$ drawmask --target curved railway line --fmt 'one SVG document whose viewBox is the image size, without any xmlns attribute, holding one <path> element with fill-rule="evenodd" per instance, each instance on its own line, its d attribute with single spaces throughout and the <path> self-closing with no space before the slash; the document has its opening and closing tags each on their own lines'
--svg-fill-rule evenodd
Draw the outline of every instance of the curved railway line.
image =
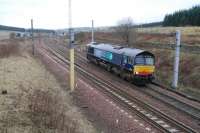
<svg viewBox="0 0 200 133">
<path fill-rule="evenodd" d="M 155 83 L 152 84 L 145 87 L 148 89 L 143 90 L 139 88 L 138 89 L 144 93 L 148 94 L 146 95 L 150 95 L 154 98 L 161 101 L 186 113 L 191 116 L 191 117 L 200 121 L 200 105 L 199 107 L 200 102 L 196 99 L 191 98 L 184 95 L 178 94 L 172 90 L 172 91 L 168 89 L 162 89 L 165 88 Z M 174 97 L 170 96 L 169 92 L 175 93 L 183 98 L 185 98 L 192 101 L 194 102 L 192 104 L 186 103 Z M 79 59 L 80 57 L 82 60 L 79 60 L 83 63 L 86 63 L 87 61 L 87 59 L 82 56 L 77 54 Z M 132 87 L 137 88 L 137 87 L 133 85 L 129 86 Z M 192 105 L 195 103 L 196 103 L 196 106 Z M 159 89 L 155 89 L 158 88 L 159 86 Z M 83 59 L 85 61 L 82 61 Z M 165 93 L 162 92 L 164 91 Z"/>
<path fill-rule="evenodd" d="M 164 91 L 160 91 L 161 87 L 158 88 L 160 89 L 156 89 L 157 86 L 152 84 L 153 85 L 150 85 L 146 86 L 146 89 L 143 89 L 139 88 L 136 86 L 132 84 L 130 86 L 132 89 L 133 87 L 138 90 L 141 91 L 146 94 L 149 95 L 155 99 L 161 101 L 166 104 L 172 106 L 170 107 L 174 107 L 179 110 L 183 112 L 184 112 L 189 115 L 193 118 L 199 121 L 200 121 L 200 107 L 198 107 L 198 105 L 194 106 L 194 105 L 186 103 L 178 99 L 167 94 L 167 92 L 165 93 L 162 92 Z M 87 59 L 83 57 L 80 55 L 79 54 L 78 58 L 82 58 L 82 60 L 85 60 L 81 62 L 83 63 L 87 62 Z M 199 101 L 195 101 L 193 101 L 198 103 L 196 104 L 199 104 Z"/>
<path fill-rule="evenodd" d="M 155 127 L 157 127 L 160 131 L 167 132 L 189 132 L 194 133 L 198 132 L 196 131 L 182 123 L 174 119 L 163 113 L 157 109 L 146 103 L 137 98 L 135 98 L 133 97 L 122 89 L 103 79 L 94 75 L 87 71 L 78 64 L 75 64 L 76 68 L 77 71 L 81 74 L 85 76 L 87 76 L 88 80 L 90 80 L 97 85 L 103 89 L 99 90 L 108 95 L 113 99 L 119 103 L 124 106 L 132 112 L 135 113 L 141 118 Z M 62 61 L 67 64 L 70 62 L 65 58 L 64 59 L 63 55 L 62 51 L 54 49 L 49 48 L 49 51 L 55 56 Z"/>
<path fill-rule="evenodd" d="M 164 103 L 181 111 L 184 112 L 189 115 L 193 118 L 199 121 L 200 121 L 200 107 L 198 107 L 198 106 L 200 102 L 192 99 L 188 99 L 188 100 L 192 100 L 194 101 L 193 104 L 189 104 L 182 101 L 178 99 L 167 94 L 169 90 L 165 90 L 165 93 L 157 89 L 154 89 L 157 87 L 154 85 L 149 86 L 145 87 L 148 89 L 144 89 L 138 88 L 138 87 L 131 84 L 130 86 L 131 88 L 133 87 L 146 94 L 149 95 L 155 99 L 163 102 Z M 77 59 L 84 64 L 88 63 L 87 62 L 87 59 L 80 54 L 76 53 L 76 59 Z M 61 52 L 63 56 L 64 55 L 64 51 L 62 51 L 63 49 L 58 52 Z M 195 101 L 197 104 L 196 106 L 192 105 L 194 104 Z M 162 89 L 160 86 L 159 89 Z M 79 59 L 80 57 L 81 59 L 81 60 Z M 96 76 L 98 76 L 97 74 Z M 185 98 L 187 98 L 186 96 Z"/>
<path fill-rule="evenodd" d="M 187 99 L 195 102 L 200 103 L 200 100 L 196 98 L 190 96 L 180 92 L 169 88 L 157 82 L 153 82 L 152 84 L 156 86 L 160 87 L 160 89 L 164 89 L 168 91 L 176 94 Z M 85 54 L 87 53 L 84 53 L 86 50 L 86 48 L 81 46 L 78 47 L 82 47 L 80 48 L 82 49 L 77 51 Z M 83 60 L 87 60 L 87 59 L 81 56 L 79 57 L 83 59 Z M 84 52 L 82 52 L 83 50 Z"/>
<path fill-rule="evenodd" d="M 179 100 L 174 97 L 171 96 L 166 93 L 166 94 L 161 91 L 157 89 L 154 89 L 157 87 L 153 85 L 151 85 L 147 87 L 151 89 L 149 89 L 144 93 L 147 93 L 156 99 L 161 100 L 161 101 L 166 103 L 167 104 L 173 106 L 171 107 L 176 107 L 177 109 L 186 113 L 191 116 L 191 117 L 200 121 L 200 108 L 196 107 L 192 105 Z"/>
</svg>

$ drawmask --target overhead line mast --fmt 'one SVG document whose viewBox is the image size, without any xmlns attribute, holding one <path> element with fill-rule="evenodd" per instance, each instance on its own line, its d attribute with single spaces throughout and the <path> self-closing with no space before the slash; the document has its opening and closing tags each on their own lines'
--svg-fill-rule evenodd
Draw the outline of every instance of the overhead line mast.
<svg viewBox="0 0 200 133">
<path fill-rule="evenodd" d="M 176 32 L 176 44 L 175 53 L 174 68 L 174 73 L 172 86 L 175 90 L 178 86 L 179 72 L 179 68 L 180 54 L 181 40 L 181 33 L 178 29 Z"/>
<path fill-rule="evenodd" d="M 32 54 L 35 55 L 35 49 L 34 38 L 34 34 L 33 23 L 33 19 L 31 19 L 31 32 L 32 46 Z"/>
<path fill-rule="evenodd" d="M 75 81 L 74 82 L 75 78 L 74 65 L 74 35 L 72 25 L 72 18 L 71 3 L 72 5 L 71 0 L 68 0 L 69 4 L 68 2 L 69 6 L 68 4 L 69 11 L 68 18 L 69 16 L 68 20 L 69 20 L 68 26 L 69 24 L 69 44 L 70 54 L 69 52 L 70 56 L 69 54 L 70 58 L 70 71 L 69 75 L 70 79 L 70 88 L 73 93 L 74 89 L 74 85 Z"/>
<path fill-rule="evenodd" d="M 91 42 L 94 43 L 94 21 L 92 19 L 92 38 Z"/>
</svg>

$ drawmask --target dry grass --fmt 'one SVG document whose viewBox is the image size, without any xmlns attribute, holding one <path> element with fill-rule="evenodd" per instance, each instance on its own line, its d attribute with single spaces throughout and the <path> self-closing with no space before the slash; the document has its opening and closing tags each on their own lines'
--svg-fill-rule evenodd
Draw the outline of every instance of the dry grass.
<svg viewBox="0 0 200 133">
<path fill-rule="evenodd" d="M 138 41 L 142 43 L 143 42 L 149 43 L 153 43 L 157 44 L 159 43 L 166 44 L 175 43 L 175 36 L 173 37 L 168 36 L 167 34 L 176 33 L 176 30 L 180 30 L 181 32 L 181 43 L 188 45 L 195 45 L 200 46 L 200 38 L 199 40 L 200 34 L 200 27 L 156 27 L 154 28 L 139 28 L 138 30 L 140 34 L 139 38 L 138 36 Z"/>
<path fill-rule="evenodd" d="M 170 36 L 165 33 L 175 33 L 176 29 L 177 28 L 173 28 L 167 27 L 169 28 L 152 28 L 138 29 L 137 37 L 136 38 L 134 42 L 138 44 L 142 44 L 146 43 L 155 44 L 155 46 L 171 44 L 174 44 L 175 42 L 175 36 Z M 185 45 L 194 46 L 200 46 L 200 28 L 194 29 L 196 28 L 182 28 L 181 43 Z M 111 43 L 120 44 L 122 45 L 126 43 L 121 39 L 117 35 L 116 33 L 108 32 L 109 33 L 100 32 L 96 32 L 95 35 L 95 40 L 96 42 Z M 76 38 L 78 40 L 77 43 L 86 44 L 90 42 L 91 42 L 91 34 L 86 32 L 84 33 L 79 33 Z M 133 47 L 135 46 L 133 42 Z"/>
<path fill-rule="evenodd" d="M 195 92 L 200 94 L 200 71 L 200 59 L 199 61 L 200 56 L 198 54 L 184 53 L 182 51 L 180 58 L 180 62 L 179 81 L 179 85 L 182 90 L 190 90 L 191 92 Z M 174 55 L 174 51 L 170 50 L 153 49 L 149 49 L 155 54 L 156 58 L 156 75 L 157 79 L 158 79 L 165 84 L 171 86 L 172 81 L 173 77 L 173 73 Z"/>
<path fill-rule="evenodd" d="M 138 28 L 138 31 L 141 33 L 156 33 L 163 34 L 174 33 L 177 31 L 175 30 L 180 30 L 183 35 L 200 35 L 200 27 L 155 27 L 153 28 Z"/>
<path fill-rule="evenodd" d="M 23 52 L 20 56 L 10 56 L 7 58 L 0 58 L 0 93 L 5 90 L 7 91 L 7 94 L 0 94 L 0 133 L 40 133 L 38 132 L 47 133 L 95 133 L 96 131 L 88 120 L 78 111 L 77 107 L 73 105 L 72 99 L 68 92 L 63 89 L 51 73 L 48 72 L 43 65 L 28 54 Z"/>
<path fill-rule="evenodd" d="M 8 57 L 12 55 L 19 55 L 20 54 L 19 45 L 18 43 L 10 43 L 8 44 L 0 44 L 0 56 L 1 58 L 6 57 Z"/>
<path fill-rule="evenodd" d="M 30 112 L 29 117 L 34 124 L 37 128 L 41 129 L 45 127 L 47 129 L 55 130 L 60 133 L 77 133 L 78 131 L 77 132 L 78 123 L 65 115 L 65 110 L 60 102 L 62 100 L 59 96 L 58 94 L 52 94 L 49 92 L 47 92 L 39 90 L 35 90 L 29 97 L 30 101 L 29 106 Z"/>
<path fill-rule="evenodd" d="M 163 49 L 159 49 L 159 47 L 156 47 L 160 43 L 165 45 L 166 44 L 171 44 L 175 42 L 175 38 L 173 37 L 167 37 L 166 35 L 160 34 L 160 33 L 170 33 L 175 32 L 176 29 L 181 29 L 184 35 L 182 38 L 182 42 L 184 43 L 191 44 L 190 46 L 192 47 L 196 44 L 200 45 L 200 40 L 198 35 L 200 35 L 200 27 L 176 27 L 178 28 L 170 27 L 161 28 L 157 27 L 159 28 L 146 28 L 138 29 L 140 33 L 138 36 L 138 44 L 134 46 L 133 44 L 133 48 L 134 47 L 151 51 L 155 54 L 156 58 L 156 77 L 163 83 L 167 85 L 171 86 L 173 77 L 173 72 L 174 54 L 174 50 Z M 180 67 L 180 74 L 179 81 L 180 89 L 182 89 L 185 91 L 189 90 L 194 93 L 199 93 L 200 95 L 200 66 L 200 56 L 197 54 L 193 54 L 188 52 L 186 53 L 182 52 L 181 54 Z M 112 43 L 119 43 L 117 44 L 124 43 L 118 39 L 113 33 L 95 33 L 95 38 L 97 42 Z M 88 43 L 90 40 L 90 34 L 88 33 L 84 33 L 86 34 L 81 36 L 81 40 L 85 40 L 82 38 L 85 37 L 86 42 L 80 41 L 80 43 Z M 148 44 L 144 44 L 141 42 L 146 42 L 155 43 L 155 48 L 148 47 Z M 153 34 L 151 33 L 159 33 L 159 34 Z M 146 34 L 146 33 L 150 33 L 151 34 Z"/>
</svg>

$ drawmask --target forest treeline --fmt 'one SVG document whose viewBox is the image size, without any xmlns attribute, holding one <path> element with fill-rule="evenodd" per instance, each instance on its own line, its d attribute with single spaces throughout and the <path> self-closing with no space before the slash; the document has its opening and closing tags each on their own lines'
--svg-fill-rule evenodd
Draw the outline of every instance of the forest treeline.
<svg viewBox="0 0 200 133">
<path fill-rule="evenodd" d="M 200 5 L 193 7 L 187 10 L 183 10 L 175 12 L 176 13 L 166 15 L 163 22 L 163 26 L 200 26 Z"/>
</svg>

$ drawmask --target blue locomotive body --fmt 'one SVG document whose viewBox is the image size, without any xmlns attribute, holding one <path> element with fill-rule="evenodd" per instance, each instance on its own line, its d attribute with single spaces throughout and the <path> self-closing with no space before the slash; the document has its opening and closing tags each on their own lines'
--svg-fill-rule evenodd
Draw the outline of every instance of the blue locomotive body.
<svg viewBox="0 0 200 133">
<path fill-rule="evenodd" d="M 88 44 L 87 49 L 87 59 L 96 63 L 97 64 L 102 64 L 106 67 L 108 71 L 112 71 L 119 75 L 125 79 L 129 80 L 136 79 L 141 79 L 146 81 L 150 81 L 153 79 L 154 65 L 154 55 L 147 51 L 145 51 L 138 49 L 126 48 L 119 46 L 107 44 Z"/>
</svg>

